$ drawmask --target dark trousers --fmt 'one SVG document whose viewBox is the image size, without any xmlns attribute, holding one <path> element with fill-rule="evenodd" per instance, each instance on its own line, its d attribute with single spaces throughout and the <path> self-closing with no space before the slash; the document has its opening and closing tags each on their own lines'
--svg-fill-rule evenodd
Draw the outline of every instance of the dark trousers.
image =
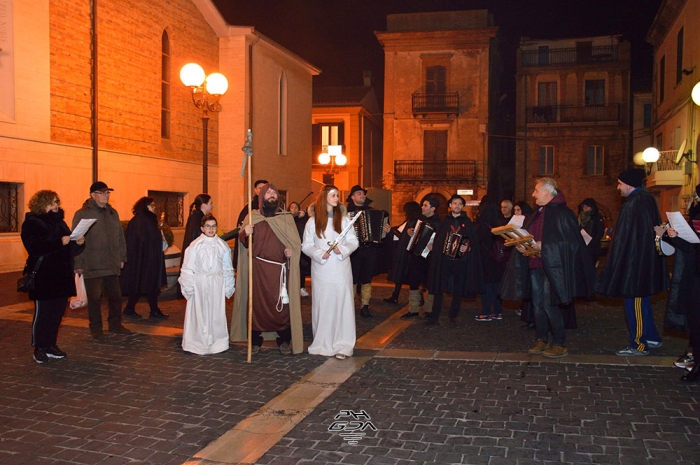
<svg viewBox="0 0 700 465">
<path fill-rule="evenodd" d="M 113 275 L 102 277 L 85 279 L 85 283 L 88 302 L 88 306 L 89 326 L 91 330 L 102 330 L 101 297 L 103 290 L 108 302 L 108 325 L 109 329 L 116 329 L 121 327 L 121 309 L 122 299 L 120 285 L 118 276 Z"/>
<path fill-rule="evenodd" d="M 277 331 L 278 336 L 276 341 L 278 346 L 285 342 L 290 343 L 292 336 L 291 332 L 291 328 L 288 329 Z M 262 332 L 253 330 L 252 333 L 252 345 L 262 346 L 264 338 L 262 336 Z"/>
<path fill-rule="evenodd" d="M 378 257 L 381 250 L 379 248 L 372 245 L 362 245 L 354 251 L 350 257 L 354 284 L 364 284 L 371 283 L 373 279 Z"/>
<path fill-rule="evenodd" d="M 68 299 L 64 297 L 55 299 L 37 300 L 34 302 L 35 312 L 32 327 L 32 345 L 38 348 L 50 348 L 56 345 L 58 330 L 66 309 Z"/>
<path fill-rule="evenodd" d="M 499 292 L 500 282 L 494 282 L 492 283 L 484 283 L 484 291 L 481 295 L 482 311 L 482 315 L 489 315 L 493 314 L 497 315 L 501 315 L 502 313 L 501 299 L 499 297 Z"/>
<path fill-rule="evenodd" d="M 700 276 L 693 276 L 693 290 L 691 293 L 690 304 L 687 308 L 687 318 L 689 329 L 689 344 L 693 352 L 696 356 L 700 356 Z"/>
<path fill-rule="evenodd" d="M 661 337 L 657 331 L 654 322 L 650 296 L 646 297 L 625 298 L 624 301 L 626 317 L 630 335 L 629 340 L 629 345 L 641 351 L 648 350 L 647 341 L 661 342 Z"/>
<path fill-rule="evenodd" d="M 418 290 L 420 285 L 427 282 L 427 278 L 429 266 L 428 259 L 420 257 L 414 255 L 410 259 L 409 264 L 409 268 L 407 272 L 407 281 L 410 290 Z"/>
<path fill-rule="evenodd" d="M 532 295 L 532 303 L 534 308 L 534 312 L 537 338 L 547 342 L 550 328 L 553 336 L 551 343 L 555 346 L 565 346 L 565 331 L 563 317 L 559 306 L 551 304 L 551 296 L 550 283 L 545 274 L 543 268 L 530 271 Z"/>
<path fill-rule="evenodd" d="M 149 305 L 150 311 L 153 312 L 158 310 L 158 291 L 153 293 L 145 294 Z M 132 312 L 135 310 L 135 306 L 142 294 L 130 294 L 125 308 L 125 312 Z"/>
<path fill-rule="evenodd" d="M 452 300 L 449 313 L 449 318 L 455 318 L 459 314 L 463 292 L 467 271 L 467 261 L 450 259 L 445 258 L 442 264 L 442 280 L 438 283 L 434 292 L 434 298 L 432 310 L 430 318 L 435 320 L 439 319 L 439 315 L 442 307 L 443 299 L 443 293 L 451 276 L 453 280 L 453 287 Z"/>
</svg>

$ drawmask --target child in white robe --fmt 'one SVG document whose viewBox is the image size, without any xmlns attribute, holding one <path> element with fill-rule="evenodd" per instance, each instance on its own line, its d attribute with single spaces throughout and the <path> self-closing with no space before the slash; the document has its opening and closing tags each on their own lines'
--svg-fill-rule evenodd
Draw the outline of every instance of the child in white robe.
<svg viewBox="0 0 700 465">
<path fill-rule="evenodd" d="M 229 340 L 228 327 L 225 310 L 226 299 L 233 295 L 235 287 L 230 247 L 216 235 L 218 221 L 209 213 L 202 218 L 201 229 L 203 234 L 193 241 L 184 252 L 184 259 L 181 267 L 179 281 L 183 295 L 187 300 L 184 324 L 182 347 L 184 351 L 202 355 L 219 353 L 229 349 Z"/>
</svg>

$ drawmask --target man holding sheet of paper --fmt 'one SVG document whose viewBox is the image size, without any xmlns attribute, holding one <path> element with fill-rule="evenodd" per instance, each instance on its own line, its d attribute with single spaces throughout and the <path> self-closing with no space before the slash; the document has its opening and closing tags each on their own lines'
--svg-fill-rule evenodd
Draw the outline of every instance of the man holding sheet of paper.
<svg viewBox="0 0 700 465">
<path fill-rule="evenodd" d="M 629 344 L 615 353 L 620 356 L 633 356 L 648 355 L 648 348 L 661 347 L 661 338 L 654 323 L 651 301 L 651 296 L 667 289 L 669 283 L 665 257 L 661 256 L 656 252 L 654 227 L 662 224 L 656 201 L 643 185 L 645 176 L 644 169 L 629 168 L 618 175 L 618 189 L 624 199 L 612 237 L 606 265 L 598 281 L 598 292 L 605 296 L 616 298 L 623 297 L 629 333 Z"/>
</svg>

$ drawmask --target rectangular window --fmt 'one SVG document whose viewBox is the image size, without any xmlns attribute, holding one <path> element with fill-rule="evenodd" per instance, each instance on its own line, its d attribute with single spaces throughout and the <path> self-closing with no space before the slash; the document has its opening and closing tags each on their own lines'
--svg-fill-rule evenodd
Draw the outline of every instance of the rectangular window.
<svg viewBox="0 0 700 465">
<path fill-rule="evenodd" d="M 599 80 L 585 80 L 585 105 L 589 106 L 600 105 L 605 105 L 605 82 L 604 78 Z"/>
<path fill-rule="evenodd" d="M 595 145 L 587 147 L 587 164 L 586 175 L 600 175 L 604 174 L 603 172 L 604 154 L 603 146 Z"/>
<path fill-rule="evenodd" d="M 652 108 L 651 104 L 644 104 L 643 111 L 644 115 L 643 116 L 643 120 L 644 128 L 647 129 L 651 128 L 651 117 L 652 113 L 651 112 Z"/>
<path fill-rule="evenodd" d="M 655 147 L 659 150 L 663 150 L 663 148 L 662 141 L 663 143 L 662 133 L 658 133 L 656 137 L 656 143 Z"/>
<path fill-rule="evenodd" d="M 170 91 L 170 62 L 171 58 L 170 55 L 169 38 L 166 30 L 162 35 L 161 79 L 161 137 L 165 139 L 170 139 L 170 114 L 171 110 Z"/>
<path fill-rule="evenodd" d="M 538 107 L 553 106 L 557 104 L 557 82 L 539 82 L 538 85 Z"/>
<path fill-rule="evenodd" d="M 683 51 L 684 31 L 682 27 L 677 36 L 677 50 L 676 73 L 676 83 L 678 83 L 682 80 L 683 60 Z"/>
<path fill-rule="evenodd" d="M 659 103 L 663 102 L 665 97 L 665 55 L 660 59 L 659 66 L 659 80 L 658 84 L 659 88 Z"/>
<path fill-rule="evenodd" d="M 184 226 L 184 193 L 165 191 L 156 191 L 148 190 L 148 196 L 153 198 L 156 206 L 156 212 L 159 224 L 164 223 L 171 227 L 177 227 Z"/>
<path fill-rule="evenodd" d="M 15 232 L 19 232 L 19 215 L 18 206 L 20 205 L 19 196 L 21 184 L 4 182 L 0 182 L 0 233 Z"/>
<path fill-rule="evenodd" d="M 444 161 L 447 157 L 447 149 L 448 131 L 444 130 L 445 131 L 424 131 L 424 160 L 429 161 Z"/>
<path fill-rule="evenodd" d="M 341 122 L 337 123 L 320 123 L 312 125 L 312 164 L 318 164 L 318 156 L 322 153 L 327 153 L 327 147 L 330 145 L 339 145 L 344 146 L 344 123 Z M 343 153 L 345 153 L 345 148 L 343 148 Z"/>
<path fill-rule="evenodd" d="M 553 166 L 554 150 L 554 146 L 539 146 L 538 172 L 539 175 L 549 175 L 553 174 Z"/>
</svg>

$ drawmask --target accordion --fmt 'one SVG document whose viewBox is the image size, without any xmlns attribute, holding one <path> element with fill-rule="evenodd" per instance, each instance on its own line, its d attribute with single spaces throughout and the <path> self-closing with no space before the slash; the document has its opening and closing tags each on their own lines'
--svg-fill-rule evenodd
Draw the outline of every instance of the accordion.
<svg viewBox="0 0 700 465">
<path fill-rule="evenodd" d="M 407 246 L 406 250 L 411 254 L 426 258 L 430 251 L 427 247 L 433 241 L 435 233 L 435 228 L 425 221 L 418 219 L 413 234 Z"/>
<path fill-rule="evenodd" d="M 443 248 L 443 255 L 455 259 L 460 259 L 470 251 L 470 242 L 467 236 L 457 233 L 449 233 L 446 237 L 445 242 Z M 467 244 L 467 249 L 465 253 L 460 252 L 461 246 Z"/>
<path fill-rule="evenodd" d="M 355 231 L 360 245 L 377 244 L 381 244 L 387 235 L 384 231 L 384 227 L 388 222 L 389 215 L 386 211 L 380 210 L 367 209 L 363 210 L 363 214 L 354 224 Z M 360 212 L 349 212 L 351 218 Z"/>
</svg>

